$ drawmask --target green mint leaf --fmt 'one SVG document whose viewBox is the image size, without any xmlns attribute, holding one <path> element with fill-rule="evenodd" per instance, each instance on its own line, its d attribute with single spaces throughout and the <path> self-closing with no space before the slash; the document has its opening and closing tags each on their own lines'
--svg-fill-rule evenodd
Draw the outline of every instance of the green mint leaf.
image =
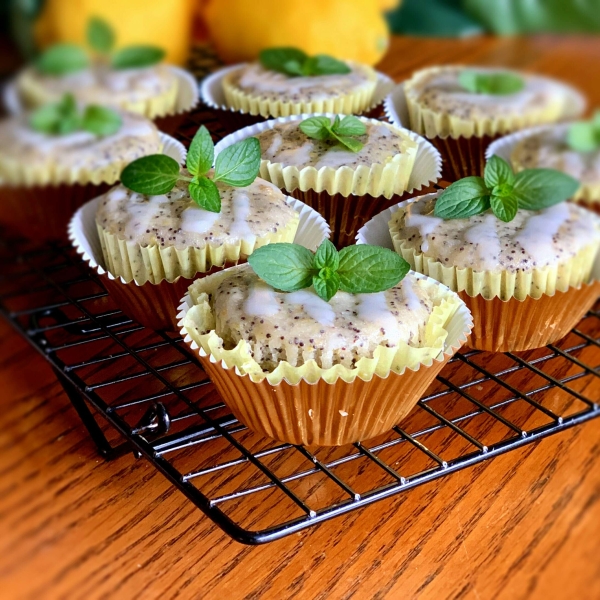
<svg viewBox="0 0 600 600">
<path fill-rule="evenodd" d="M 42 73 L 47 75 L 58 76 L 64 75 L 82 70 L 89 65 L 89 58 L 84 49 L 77 45 L 65 43 L 52 46 L 40 55 L 35 64 L 38 70 Z"/>
<path fill-rule="evenodd" d="M 516 174 L 513 192 L 518 199 L 519 207 L 528 210 L 541 210 L 561 202 L 573 196 L 579 186 L 579 182 L 567 174 L 551 169 L 526 169 Z"/>
<path fill-rule="evenodd" d="M 217 157 L 215 163 L 214 181 L 222 181 L 227 184 L 237 187 L 244 187 L 250 185 L 256 178 L 259 172 L 261 159 L 260 144 L 257 138 L 250 137 L 240 141 L 224 149 Z"/>
<path fill-rule="evenodd" d="M 484 171 L 484 177 L 485 185 L 490 189 L 491 189 L 499 185 L 507 185 L 511 186 L 514 184 L 515 176 L 511 166 L 503 159 L 496 155 L 493 155 L 486 163 Z"/>
<path fill-rule="evenodd" d="M 200 176 L 205 174 L 212 166 L 214 159 L 214 144 L 211 135 L 205 126 L 201 126 L 196 133 L 191 143 L 187 154 L 186 163 L 187 170 L 193 175 Z"/>
<path fill-rule="evenodd" d="M 339 136 L 360 136 L 366 134 L 366 124 L 355 116 L 351 115 L 346 115 L 343 119 L 339 120 L 339 116 L 336 116 L 336 120 L 332 127 L 332 131 Z"/>
<path fill-rule="evenodd" d="M 327 268 L 337 272 L 339 265 L 339 254 L 333 243 L 326 238 L 321 244 L 315 253 L 313 265 L 317 270 Z"/>
<path fill-rule="evenodd" d="M 31 114 L 29 122 L 30 126 L 33 130 L 52 135 L 65 135 L 78 130 L 81 126 L 81 120 L 73 94 L 66 93 L 59 102 L 47 104 L 37 109 Z"/>
<path fill-rule="evenodd" d="M 482 213 L 490 208 L 490 191 L 485 184 L 484 179 L 480 177 L 472 176 L 457 181 L 452 184 L 441 193 L 436 202 L 434 212 L 435 216 L 448 220 L 453 219 L 465 218 Z"/>
<path fill-rule="evenodd" d="M 346 147 L 350 151 L 355 153 L 360 151 L 364 146 L 363 142 L 359 141 L 352 137 L 333 134 L 333 137 L 342 145 Z"/>
<path fill-rule="evenodd" d="M 128 165 L 121 174 L 121 181 L 124 186 L 138 193 L 149 195 L 158 195 L 165 194 L 172 190 L 178 180 L 180 168 L 176 160 L 163 154 L 156 154 L 139 158 Z"/>
<path fill-rule="evenodd" d="M 350 293 L 373 293 L 387 290 L 401 281 L 408 272 L 410 268 L 409 264 L 395 252 L 378 246 L 362 245 L 353 245 L 342 249 L 339 253 L 340 262 L 337 273 L 340 279 L 340 289 Z"/>
<path fill-rule="evenodd" d="M 90 105 L 85 110 L 83 117 L 81 126 L 83 130 L 90 132 L 97 136 L 102 137 L 111 135 L 119 131 L 122 125 L 122 119 L 119 113 L 109 108 L 95 105 Z"/>
<path fill-rule="evenodd" d="M 149 67 L 162 61 L 165 55 L 164 50 L 155 46 L 139 45 L 137 46 L 128 46 L 116 52 L 112 57 L 112 67 L 117 70 L 124 69 Z"/>
<path fill-rule="evenodd" d="M 248 258 L 249 263 L 257 275 L 273 288 L 289 292 L 306 288 L 312 286 L 314 273 L 313 262 L 313 253 L 306 248 L 297 244 L 287 243 L 273 243 L 256 249 Z"/>
<path fill-rule="evenodd" d="M 115 43 L 115 35 L 114 31 L 108 22 L 98 17 L 93 17 L 88 20 L 86 35 L 88 45 L 95 51 L 101 54 L 108 54 L 113 50 Z"/>
<path fill-rule="evenodd" d="M 495 216 L 499 219 L 505 222 L 511 222 L 515 217 L 518 210 L 518 198 L 515 196 L 502 196 L 492 195 L 490 199 L 490 206 Z"/>
<path fill-rule="evenodd" d="M 318 274 L 313 276 L 313 286 L 318 296 L 327 302 L 336 294 L 340 286 L 340 278 L 338 274 L 327 267 L 324 267 Z"/>
<path fill-rule="evenodd" d="M 323 141 L 329 138 L 330 136 L 332 126 L 329 118 L 324 116 L 317 116 L 304 119 L 299 126 L 300 130 L 306 135 L 311 138 Z"/>
<path fill-rule="evenodd" d="M 202 208 L 208 211 L 218 213 L 221 211 L 221 200 L 218 188 L 215 183 L 206 177 L 201 176 L 192 180 L 189 185 L 189 192 L 192 199 Z"/>
<path fill-rule="evenodd" d="M 297 75 L 303 75 L 302 67 L 307 59 L 307 55 L 303 51 L 296 48 L 288 47 L 277 47 L 266 49 L 260 52 L 259 58 L 260 62 L 264 68 L 286 74 Z"/>
<path fill-rule="evenodd" d="M 584 153 L 593 152 L 600 147 L 600 127 L 596 126 L 594 122 L 586 121 L 582 121 L 571 124 L 567 131 L 567 145 L 573 150 Z"/>
<path fill-rule="evenodd" d="M 462 88 L 469 92 L 478 94 L 501 95 L 507 95 L 515 93 L 523 89 L 524 85 L 524 81 L 519 75 L 509 72 L 489 73 L 479 72 L 469 69 L 461 71 L 458 78 L 459 84 Z"/>
<path fill-rule="evenodd" d="M 328 55 L 320 54 L 309 58 L 305 62 L 303 66 L 304 75 L 311 76 L 338 74 L 347 74 L 351 72 L 350 67 L 344 62 L 336 59 Z"/>
</svg>

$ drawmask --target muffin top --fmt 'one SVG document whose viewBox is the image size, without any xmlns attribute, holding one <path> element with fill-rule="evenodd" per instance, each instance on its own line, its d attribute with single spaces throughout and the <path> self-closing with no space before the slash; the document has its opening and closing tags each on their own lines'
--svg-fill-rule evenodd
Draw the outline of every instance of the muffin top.
<svg viewBox="0 0 600 600">
<path fill-rule="evenodd" d="M 286 198 L 280 190 L 270 183 L 258 178 L 247 187 L 234 188 L 219 181 L 215 182 L 220 194 L 222 208 L 220 214 L 201 209 L 190 196 L 187 181 L 178 181 L 172 191 L 165 195 L 147 196 L 129 190 L 123 186 L 119 186 L 106 193 L 99 204 L 96 220 L 100 227 L 121 239 L 131 240 L 143 246 L 157 245 L 182 249 L 188 247 L 203 248 L 207 245 L 216 246 L 264 236 L 281 230 L 298 220 L 298 214 L 286 203 Z M 190 176 L 185 169 L 182 174 Z"/>
<path fill-rule="evenodd" d="M 516 171 L 532 168 L 549 168 L 561 171 L 570 175 L 582 183 L 589 184 L 600 184 L 600 149 L 588 152 L 579 152 L 570 148 L 566 142 L 567 130 L 564 126 L 546 129 L 526 136 L 516 144 L 511 154 L 511 162 Z"/>
<path fill-rule="evenodd" d="M 519 210 L 513 220 L 507 223 L 500 220 L 491 212 L 461 219 L 444 220 L 433 215 L 436 198 L 423 198 L 408 205 L 393 215 L 389 225 L 393 235 L 397 235 L 405 247 L 412 249 L 448 266 L 477 271 L 526 271 L 567 262 L 589 245 L 600 242 L 600 219 L 593 213 L 572 203 L 560 203 L 540 211 Z"/>
<path fill-rule="evenodd" d="M 291 77 L 279 72 L 268 70 L 258 63 L 252 63 L 232 72 L 228 77 L 229 82 L 247 94 L 271 100 L 284 99 L 289 102 L 300 101 L 314 101 L 325 100 L 353 92 L 368 84 L 376 82 L 376 73 L 368 66 L 348 62 L 347 64 L 351 69 L 350 73 L 312 76 L 303 76 Z"/>
<path fill-rule="evenodd" d="M 377 163 L 385 164 L 401 152 L 416 152 L 417 142 L 413 140 L 405 133 L 387 124 L 364 121 L 367 133 L 359 138 L 365 145 L 357 152 L 353 152 L 340 145 L 328 140 L 319 140 L 310 138 L 299 129 L 300 120 L 284 123 L 278 123 L 271 129 L 266 130 L 255 136 L 259 139 L 262 159 L 270 162 L 296 166 L 300 168 L 311 166 L 318 170 L 324 167 L 336 168 L 344 166 L 354 169 L 361 165 L 369 167 Z"/>
<path fill-rule="evenodd" d="M 565 86 L 548 78 L 502 69 L 485 67 L 471 67 L 467 70 L 483 74 L 492 74 L 509 73 L 519 76 L 523 82 L 523 88 L 513 93 L 499 94 L 477 93 L 468 91 L 460 84 L 459 76 L 467 68 L 458 66 L 426 69 L 416 72 L 411 79 L 405 83 L 405 92 L 408 97 L 422 107 L 437 113 L 448 114 L 464 120 L 475 120 L 489 118 L 497 119 L 503 116 L 520 116 L 531 111 L 540 112 L 551 111 L 558 119 L 564 109 L 566 103 L 570 98 L 570 90 Z"/>
<path fill-rule="evenodd" d="M 153 98 L 161 96 L 177 89 L 178 83 L 176 74 L 166 65 L 156 65 L 147 67 L 115 70 L 98 63 L 91 67 L 72 73 L 59 76 L 46 75 L 40 72 L 34 66 L 24 70 L 17 79 L 17 87 L 22 88 L 33 86 L 42 90 L 45 96 L 44 101 L 58 99 L 66 93 L 72 93 L 79 102 L 85 104 L 92 103 L 113 106 L 145 102 Z"/>
<path fill-rule="evenodd" d="M 51 135 L 35 131 L 30 127 L 27 116 L 11 117 L 0 122 L 0 181 L 16 184 L 26 183 L 36 178 L 36 174 L 48 171 L 47 176 L 51 175 L 54 184 L 69 180 L 68 176 L 80 172 L 91 173 L 101 171 L 112 166 L 116 167 L 116 177 L 111 181 L 116 181 L 120 171 L 125 165 L 139 157 L 161 152 L 161 142 L 157 128 L 152 122 L 139 115 L 124 112 L 120 112 L 122 124 L 116 133 L 103 137 L 99 137 L 87 131 L 77 131 L 62 135 Z M 62 171 L 66 177 L 59 176 Z"/>
<path fill-rule="evenodd" d="M 423 339 L 427 322 L 438 300 L 434 300 L 428 287 L 411 272 L 394 287 L 384 292 L 368 294 L 351 294 L 340 291 L 328 302 L 320 298 L 311 288 L 290 293 L 278 292 L 261 280 L 247 264 L 229 270 L 229 276 L 223 279 L 210 295 L 210 304 L 214 313 L 216 334 L 223 339 L 225 349 L 233 349 L 241 339 L 249 343 L 254 358 L 265 371 L 273 370 L 280 361 L 287 361 L 293 366 L 299 366 L 312 359 L 325 369 L 339 363 L 352 369 L 361 357 L 372 357 L 377 346 L 382 345 L 392 348 L 403 342 L 418 348 Z"/>
</svg>

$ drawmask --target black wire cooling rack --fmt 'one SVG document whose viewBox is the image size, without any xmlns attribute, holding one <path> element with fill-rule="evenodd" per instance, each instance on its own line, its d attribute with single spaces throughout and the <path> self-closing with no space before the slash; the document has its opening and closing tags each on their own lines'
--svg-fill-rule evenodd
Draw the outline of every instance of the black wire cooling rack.
<svg viewBox="0 0 600 600">
<path fill-rule="evenodd" d="M 391 432 L 368 441 L 336 448 L 298 447 L 263 438 L 248 430 L 229 413 L 181 337 L 147 330 L 126 317 L 107 295 L 98 279 L 68 246 L 54 245 L 35 247 L 23 242 L 0 242 L 0 312 L 47 358 L 103 456 L 109 459 L 130 451 L 146 458 L 215 523 L 236 540 L 250 544 L 268 542 L 477 463 L 600 415 L 600 302 L 567 337 L 555 345 L 533 351 L 514 354 L 460 353 L 448 364 L 409 417 Z M 218 138 L 220 133 L 213 115 L 199 110 L 181 131 L 181 138 L 188 141 L 202 121 Z"/>
</svg>

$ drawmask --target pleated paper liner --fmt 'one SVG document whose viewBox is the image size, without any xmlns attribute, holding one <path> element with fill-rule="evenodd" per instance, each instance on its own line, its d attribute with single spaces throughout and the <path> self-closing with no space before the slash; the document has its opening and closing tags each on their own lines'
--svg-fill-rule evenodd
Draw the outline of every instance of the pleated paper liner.
<svg viewBox="0 0 600 600">
<path fill-rule="evenodd" d="M 552 296 L 544 295 L 536 299 L 529 296 L 521 302 L 514 297 L 507 301 L 503 301 L 497 297 L 492 300 L 487 300 L 481 296 L 470 297 L 465 291 L 458 294 L 473 314 L 474 328 L 466 345 L 474 349 L 493 352 L 523 351 L 542 347 L 562 339 L 574 328 L 594 305 L 600 296 L 600 281 L 594 281 L 579 288 L 571 288 L 565 292 L 557 292 Z"/>
<path fill-rule="evenodd" d="M 413 368 L 405 367 L 401 373 L 387 371 L 381 375 L 369 368 L 369 377 L 356 376 L 349 382 L 337 376 L 330 384 L 322 374 L 313 382 L 304 377 L 291 381 L 288 375 L 272 384 L 266 377 L 255 383 L 248 374 L 242 374 L 237 367 L 228 368 L 226 362 L 206 353 L 192 338 L 185 325 L 188 311 L 194 304 L 189 292 L 182 300 L 179 316 L 182 335 L 193 350 L 198 352 L 200 362 L 215 385 L 223 400 L 240 422 L 257 432 L 280 441 L 294 444 L 336 446 L 368 439 L 388 431 L 409 414 L 443 367 L 466 341 L 472 327 L 471 316 L 465 305 L 452 293 L 452 309 L 440 314 L 440 325 L 447 334 L 442 348 L 424 362 L 417 361 Z M 442 293 L 450 292 L 446 287 L 421 275 L 416 276 L 431 285 L 439 286 Z M 299 371 L 288 365 L 288 370 Z M 332 373 L 333 368 L 322 372 Z"/>
<path fill-rule="evenodd" d="M 69 222 L 76 210 L 88 201 L 108 191 L 116 182 L 111 183 L 20 186 L 0 185 L 0 223 L 16 233 L 34 241 L 67 240 L 67 230 Z M 164 153 L 181 163 L 185 160 L 185 149 L 181 143 L 167 135 L 160 133 Z"/>
<path fill-rule="evenodd" d="M 241 112 L 229 107 L 226 102 L 222 82 L 223 78 L 230 72 L 239 68 L 242 64 L 236 64 L 219 69 L 204 79 L 200 87 L 200 97 L 203 103 L 215 111 L 224 130 L 228 134 L 245 127 L 266 121 L 265 117 Z M 393 87 L 394 82 L 386 75 L 377 71 L 377 81 L 371 105 L 364 113 L 364 116 L 374 117 L 381 113 L 383 100 Z"/>
<path fill-rule="evenodd" d="M 405 176 L 406 189 L 390 198 L 383 196 L 330 194 L 326 191 L 317 192 L 313 189 L 301 190 L 310 186 L 332 189 L 342 184 L 349 190 L 353 184 L 352 180 L 346 185 L 346 175 L 341 176 L 342 170 L 322 169 L 318 171 L 307 167 L 294 170 L 292 175 L 288 175 L 292 167 L 288 166 L 284 171 L 284 181 L 279 174 L 275 184 L 283 187 L 282 191 L 299 199 L 319 212 L 329 224 L 333 243 L 339 248 L 353 243 L 357 231 L 364 223 L 384 209 L 412 195 L 417 191 L 422 194 L 433 190 L 433 184 L 439 179 L 441 170 L 441 159 L 439 154 L 428 141 L 414 133 L 403 128 L 398 128 L 418 145 L 412 168 L 407 174 L 409 164 L 405 166 L 399 163 L 396 179 L 391 178 L 386 166 L 381 172 L 371 170 L 368 177 L 363 177 L 360 181 L 369 181 L 373 184 L 378 181 L 387 181 L 386 186 L 402 189 L 398 176 Z M 215 147 L 216 155 L 229 146 L 243 139 L 254 136 L 274 127 L 279 123 L 300 122 L 311 115 L 295 115 L 262 122 L 237 131 L 223 138 Z M 264 173 L 266 160 L 261 166 L 261 176 L 271 181 L 271 169 L 278 164 L 267 163 L 268 172 Z M 292 182 L 288 190 L 285 185 L 289 178 Z M 331 118 L 335 115 L 324 113 Z"/>
<path fill-rule="evenodd" d="M 193 280 L 223 269 L 238 263 L 227 263 L 222 267 L 213 267 L 206 273 L 197 275 L 191 279 L 179 277 L 172 281 L 164 280 L 157 284 L 147 282 L 141 285 L 134 281 L 127 281 L 121 277 L 117 277 L 106 270 L 95 217 L 100 198 L 95 198 L 84 205 L 74 214 L 69 225 L 69 239 L 88 266 L 98 274 L 106 290 L 127 316 L 147 327 L 158 330 L 178 331 L 176 313 L 182 297 Z M 289 202 L 299 215 L 299 223 L 294 242 L 315 250 L 330 233 L 327 225 L 320 215 L 297 200 L 290 198 Z M 243 257 L 239 262 L 246 262 Z"/>
<path fill-rule="evenodd" d="M 163 116 L 157 117 L 151 117 L 160 131 L 169 134 L 173 134 L 185 119 L 186 115 L 198 104 L 199 98 L 198 83 L 192 74 L 185 70 L 175 66 L 169 65 L 169 69 L 174 72 L 177 77 L 178 83 L 178 89 L 174 107 L 168 113 Z M 7 112 L 12 115 L 17 115 L 22 113 L 28 109 L 20 97 L 15 81 L 12 80 L 5 85 L 2 91 L 2 98 L 4 106 Z"/>
<path fill-rule="evenodd" d="M 486 152 L 486 160 L 492 156 L 496 155 L 505 160 L 514 167 L 511 158 L 517 144 L 529 137 L 538 133 L 553 132 L 559 137 L 566 136 L 569 124 L 554 124 L 535 127 L 504 136 L 493 142 L 488 148 Z M 572 199 L 580 205 L 600 215 L 600 182 L 581 182 L 581 186 L 577 191 Z"/>
<path fill-rule="evenodd" d="M 448 137 L 444 138 L 437 136 L 425 136 L 439 151 L 443 159 L 442 170 L 442 179 L 450 183 L 467 176 L 482 176 L 485 164 L 487 148 L 495 141 L 501 138 L 506 134 L 496 134 L 498 135 L 466 136 Z M 385 115 L 391 123 L 401 127 L 411 128 L 409 110 L 404 91 L 404 83 L 400 83 L 385 99 L 383 104 Z M 568 114 L 564 114 L 564 119 L 574 118 L 582 114 L 585 107 L 585 99 L 578 91 L 561 83 L 564 88 L 572 95 L 572 101 L 568 103 Z"/>
</svg>

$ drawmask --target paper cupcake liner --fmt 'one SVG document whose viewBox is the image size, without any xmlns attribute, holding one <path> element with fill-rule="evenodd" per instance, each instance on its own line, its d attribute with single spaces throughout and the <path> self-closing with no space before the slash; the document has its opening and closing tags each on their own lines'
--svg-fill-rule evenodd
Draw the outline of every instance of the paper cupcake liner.
<svg viewBox="0 0 600 600">
<path fill-rule="evenodd" d="M 20 186 L 0 185 L 0 223 L 21 235 L 30 239 L 42 241 L 67 239 L 67 227 L 74 212 L 86 202 L 106 192 L 113 185 L 115 181 L 103 181 L 102 177 L 93 177 L 93 182 L 87 181 L 92 177 L 82 177 L 82 181 L 71 183 L 63 183 L 43 185 L 24 185 Z M 185 162 L 186 150 L 180 142 L 160 132 L 164 153 L 181 163 Z"/>
<path fill-rule="evenodd" d="M 555 130 L 560 134 L 568 129 L 569 124 L 560 124 L 556 125 L 546 125 L 532 128 L 516 132 L 512 134 L 504 136 L 493 142 L 487 149 L 485 156 L 486 160 L 496 155 L 505 160 L 515 168 L 511 158 L 513 152 L 518 143 L 530 136 L 543 132 Z M 595 212 L 600 213 L 600 183 L 583 183 L 571 199 Z"/>
<path fill-rule="evenodd" d="M 180 301 L 193 279 L 221 270 L 233 264 L 229 262 L 222 267 L 214 267 L 206 274 L 194 274 L 191 278 L 177 277 L 172 281 L 164 280 L 157 284 L 147 282 L 142 284 L 119 277 L 106 270 L 95 218 L 100 198 L 95 198 L 81 207 L 73 216 L 68 228 L 70 240 L 77 252 L 93 271 L 97 273 L 105 288 L 114 301 L 129 317 L 143 325 L 153 329 L 178 331 L 176 315 Z M 313 250 L 329 235 L 329 230 L 323 219 L 314 211 L 300 202 L 290 198 L 291 205 L 299 214 L 299 223 L 294 241 Z"/>
<path fill-rule="evenodd" d="M 544 295 L 539 298 L 528 297 L 522 301 L 512 298 L 505 302 L 496 297 L 492 300 L 487 300 L 482 296 L 471 297 L 465 291 L 459 294 L 473 315 L 474 328 L 466 345 L 474 349 L 493 352 L 523 351 L 542 347 L 562 339 L 574 328 L 594 305 L 600 296 L 600 282 L 596 280 L 589 284 L 584 284 L 579 288 L 571 288 L 565 292 L 557 292 L 552 296 Z"/>
<path fill-rule="evenodd" d="M 384 100 L 384 111 L 389 121 L 397 126 L 410 128 L 425 136 L 439 151 L 443 157 L 442 179 L 451 182 L 464 177 L 473 175 L 482 176 L 485 163 L 485 154 L 489 144 L 500 138 L 509 131 L 531 127 L 540 121 L 532 122 L 520 117 L 512 119 L 510 124 L 503 121 L 501 127 L 491 126 L 490 122 L 482 122 L 475 130 L 472 122 L 450 118 L 450 124 L 445 116 L 424 114 L 415 104 L 407 101 L 405 90 L 405 82 L 398 85 Z M 575 89 L 560 83 L 569 95 L 569 100 L 565 103 L 564 113 L 555 120 L 566 120 L 580 116 L 585 109 L 586 99 Z M 427 123 L 427 127 L 414 127 L 413 123 Z M 450 136 L 446 135 L 450 131 Z"/>
<path fill-rule="evenodd" d="M 223 79 L 230 73 L 239 69 L 244 64 L 237 64 L 217 70 L 203 80 L 200 89 L 200 97 L 204 104 L 216 111 L 225 130 L 229 133 L 250 125 L 261 122 L 272 116 L 276 117 L 280 114 L 252 115 L 249 110 L 241 111 L 228 105 L 223 87 Z M 370 102 L 363 110 L 356 111 L 370 117 L 374 117 L 384 99 L 393 87 L 394 83 L 387 75 L 375 71 L 377 78 Z M 296 114 L 318 112 L 346 112 L 336 109 L 312 107 L 308 109 L 300 107 L 293 112 Z"/>
<path fill-rule="evenodd" d="M 160 119 L 160 125 L 157 120 L 157 127 L 162 131 L 169 133 L 175 132 L 169 126 L 171 122 L 166 116 L 176 116 L 189 111 L 197 105 L 199 98 L 198 84 L 192 74 L 176 66 L 168 65 L 169 69 L 176 75 L 178 84 L 174 92 L 139 102 L 127 102 L 120 107 L 126 110 L 143 115 L 150 119 Z M 22 114 L 29 108 L 20 95 L 15 79 L 5 84 L 2 95 L 4 106 L 9 114 L 14 115 Z M 165 129 L 161 125 L 166 125 Z"/>
<path fill-rule="evenodd" d="M 200 361 L 225 402 L 239 420 L 255 431 L 282 441 L 299 444 L 339 445 L 369 438 L 388 430 L 408 414 L 449 358 L 464 344 L 472 326 L 470 315 L 463 303 L 443 285 L 421 275 L 412 274 L 438 291 L 441 302 L 434 310 L 427 325 L 425 348 L 413 348 L 405 344 L 396 349 L 379 346 L 371 359 L 360 359 L 353 370 L 339 365 L 324 370 L 313 361 L 296 368 L 283 360 L 272 373 L 265 373 L 250 355 L 248 344 L 242 340 L 234 350 L 224 350 L 220 339 L 214 331 L 201 335 L 197 321 L 208 310 L 203 293 L 219 283 L 219 275 L 191 286 L 180 307 L 180 325 L 186 342 L 198 352 Z"/>
</svg>

